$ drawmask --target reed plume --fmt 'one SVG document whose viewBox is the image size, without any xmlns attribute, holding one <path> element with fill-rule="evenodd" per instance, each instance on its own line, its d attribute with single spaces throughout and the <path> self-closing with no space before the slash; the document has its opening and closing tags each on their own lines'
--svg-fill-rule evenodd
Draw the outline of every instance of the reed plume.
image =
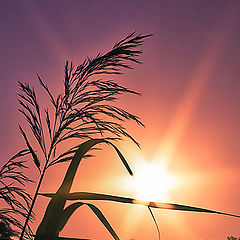
<svg viewBox="0 0 240 240">
<path fill-rule="evenodd" d="M 18 101 L 20 106 L 19 110 L 25 118 L 36 141 L 38 147 L 36 150 L 36 144 L 31 143 L 27 134 L 23 128 L 19 125 L 20 130 L 32 159 L 40 174 L 40 176 L 27 218 L 20 237 L 20 240 L 24 238 L 25 229 L 31 216 L 34 205 L 41 185 L 47 169 L 57 164 L 71 160 L 79 147 L 82 140 L 103 137 L 107 140 L 119 140 L 126 136 L 139 146 L 138 142 L 128 133 L 124 125 L 124 121 L 131 120 L 144 127 L 144 125 L 137 116 L 115 105 L 115 103 L 119 96 L 125 94 L 132 94 L 139 95 L 139 93 L 124 86 L 111 79 L 105 77 L 121 74 L 123 69 L 132 69 L 131 63 L 140 63 L 139 57 L 143 51 L 139 47 L 143 45 L 144 39 L 152 35 L 144 35 L 133 32 L 123 39 L 115 44 L 111 50 L 105 54 L 99 53 L 96 57 L 92 58 L 87 57 L 82 64 L 75 66 L 67 61 L 64 70 L 64 77 L 63 92 L 56 96 L 56 98 L 38 74 L 37 76 L 40 84 L 48 96 L 50 101 L 50 106 L 46 108 L 42 108 L 39 103 L 34 88 L 27 83 L 18 82 L 20 90 Z M 64 152 L 58 153 L 58 146 L 72 139 L 78 139 L 81 141 Z"/>
<path fill-rule="evenodd" d="M 26 219 L 30 206 L 31 201 L 31 197 L 25 189 L 25 184 L 32 181 L 22 172 L 27 168 L 25 160 L 21 160 L 18 158 L 24 157 L 30 153 L 29 150 L 22 150 L 15 155 L 3 165 L 0 169 L 0 202 L 2 207 L 0 210 L 0 239 L 10 239 L 10 237 L 17 236 L 19 232 L 23 227 L 21 219 Z M 32 232 L 30 227 L 27 223 L 26 230 L 26 235 L 30 240 Z"/>
</svg>

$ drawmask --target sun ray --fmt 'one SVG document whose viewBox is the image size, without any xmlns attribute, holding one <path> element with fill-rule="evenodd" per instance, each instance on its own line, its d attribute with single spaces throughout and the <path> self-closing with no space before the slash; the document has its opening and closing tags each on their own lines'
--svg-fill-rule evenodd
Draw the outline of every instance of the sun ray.
<svg viewBox="0 0 240 240">
<path fill-rule="evenodd" d="M 37 8 L 35 3 L 34 3 L 30 1 L 26 3 L 22 2 L 25 5 L 19 5 L 22 9 L 23 12 L 28 16 L 30 20 L 34 25 L 34 27 L 38 29 L 37 33 L 39 34 L 38 36 L 46 45 L 49 51 L 49 54 L 52 54 L 52 56 L 55 56 L 57 61 L 62 65 L 62 63 L 66 58 L 67 55 L 68 57 L 67 47 L 63 43 L 59 34 L 54 28 L 48 18 L 46 18 L 40 8 Z"/>
<path fill-rule="evenodd" d="M 205 88 L 208 81 L 210 81 L 211 71 L 217 63 L 227 38 L 234 25 L 231 17 L 234 9 L 231 7 L 226 13 L 222 20 L 216 29 L 215 34 L 213 39 L 207 47 L 201 60 L 189 82 L 189 84 L 186 88 L 181 100 L 180 100 L 176 111 L 170 123 L 162 142 L 160 146 L 157 154 L 159 158 L 164 157 L 170 161 L 189 124 L 201 98 L 201 96 Z M 222 28 L 227 25 L 229 28 Z"/>
</svg>

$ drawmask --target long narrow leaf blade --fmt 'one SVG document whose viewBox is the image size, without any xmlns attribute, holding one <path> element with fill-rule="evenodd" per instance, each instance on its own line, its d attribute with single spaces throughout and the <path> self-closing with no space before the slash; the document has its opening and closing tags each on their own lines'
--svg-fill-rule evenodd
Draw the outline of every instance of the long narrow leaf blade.
<svg viewBox="0 0 240 240">
<path fill-rule="evenodd" d="M 170 210 L 185 211 L 196 212 L 211 213 L 225 215 L 240 218 L 240 215 L 231 214 L 213 210 L 202 208 L 192 206 L 177 204 L 172 203 L 154 202 L 150 202 L 139 200 L 138 200 L 131 198 L 117 196 L 104 194 L 85 192 L 73 192 L 75 193 L 70 193 L 67 198 L 67 200 L 101 200 L 117 202 L 121 203 L 138 204 L 147 206 L 153 208 L 166 209 Z M 50 193 L 43 193 L 39 195 L 52 198 L 56 194 Z"/>
<path fill-rule="evenodd" d="M 113 143 L 109 142 L 108 142 L 112 147 L 113 145 L 113 147 L 117 153 L 122 162 L 127 170 L 132 177 L 133 175 L 133 173 L 129 165 L 124 157 L 120 151 Z"/>
<path fill-rule="evenodd" d="M 108 222 L 107 220 L 102 213 L 97 207 L 92 204 L 87 204 L 99 219 L 105 227 L 111 234 L 114 238 L 116 240 L 120 240 L 120 239 L 115 232 L 111 226 Z"/>
<path fill-rule="evenodd" d="M 58 236 L 59 231 L 57 230 L 59 218 L 64 210 L 64 207 L 68 197 L 76 173 L 79 165 L 82 159 L 88 151 L 96 145 L 101 143 L 105 143 L 110 144 L 113 146 L 110 141 L 108 141 L 105 139 L 90 139 L 81 144 L 76 152 L 73 157 L 66 173 L 63 181 L 61 185 L 56 193 L 49 203 L 46 211 L 42 221 L 37 229 L 36 238 L 37 240 L 41 236 Z M 123 162 L 126 167 L 126 161 L 118 149 L 114 145 L 114 147 Z M 128 172 L 130 168 L 127 164 L 128 168 Z"/>
</svg>

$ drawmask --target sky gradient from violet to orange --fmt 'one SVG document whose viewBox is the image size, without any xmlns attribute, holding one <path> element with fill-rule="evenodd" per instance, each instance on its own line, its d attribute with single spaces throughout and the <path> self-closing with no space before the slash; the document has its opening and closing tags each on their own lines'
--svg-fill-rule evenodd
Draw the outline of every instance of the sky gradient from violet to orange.
<svg viewBox="0 0 240 240">
<path fill-rule="evenodd" d="M 60 90 L 63 79 L 63 67 L 66 59 L 79 63 L 87 56 L 95 56 L 99 51 L 105 52 L 111 48 L 115 42 L 135 30 L 143 34 L 153 33 L 153 37 L 146 40 L 142 57 L 143 65 L 135 65 L 134 70 L 126 71 L 124 75 L 117 77 L 126 85 L 142 93 L 142 97 L 131 96 L 121 99 L 120 105 L 140 116 L 146 126 L 145 130 L 130 123 L 129 130 L 141 144 L 142 150 L 138 149 L 129 142 L 124 142 L 118 145 L 133 166 L 139 155 L 148 160 L 163 156 L 167 158 L 169 170 L 180 176 L 181 182 L 177 188 L 171 191 L 169 201 L 239 214 L 240 154 L 239 142 L 240 136 L 240 94 L 240 69 L 239 65 L 240 53 L 240 2 L 236 0 L 200 1 L 185 0 L 179 1 L 175 0 L 91 1 L 1 1 L 0 16 L 0 59 L 1 77 L 0 102 L 1 164 L 22 147 L 23 142 L 16 125 L 23 120 L 17 110 L 17 80 L 37 84 L 36 73 L 40 75 L 51 89 Z M 240 236 L 240 220 L 222 216 L 154 210 L 160 226 L 162 240 L 181 240 L 191 239 L 195 240 L 226 239 L 228 235 Z M 93 159 L 82 164 L 73 189 L 128 195 L 133 194 L 122 187 L 117 188 L 119 178 L 125 175 L 125 171 L 112 152 L 104 148 L 105 152 L 97 154 L 98 159 Z M 120 204 L 106 203 L 99 205 L 118 233 L 121 239 L 152 240 L 157 239 L 156 230 L 146 209 L 142 207 L 125 206 Z M 75 214 L 63 233 L 73 237 L 81 237 L 111 240 L 110 235 L 87 209 L 82 209 Z M 61 175 L 50 171 L 41 191 L 55 191 L 61 180 Z M 38 214 L 36 222 L 40 221 L 47 200 L 40 198 L 35 210 Z M 33 169 L 27 172 L 36 179 L 37 170 Z"/>
</svg>

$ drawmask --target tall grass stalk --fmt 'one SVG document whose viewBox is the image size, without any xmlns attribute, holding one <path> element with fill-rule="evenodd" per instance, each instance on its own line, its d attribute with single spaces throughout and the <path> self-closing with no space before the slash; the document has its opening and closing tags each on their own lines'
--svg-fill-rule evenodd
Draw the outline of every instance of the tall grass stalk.
<svg viewBox="0 0 240 240">
<path fill-rule="evenodd" d="M 35 240 L 48 240 L 59 239 L 59 234 L 73 213 L 80 207 L 86 204 L 95 214 L 115 240 L 119 240 L 120 239 L 100 210 L 94 205 L 90 203 L 82 202 L 82 200 L 92 200 L 109 201 L 132 204 L 139 204 L 147 206 L 150 212 L 158 231 L 158 237 L 160 240 L 160 232 L 155 218 L 151 209 L 152 208 L 196 212 L 211 213 L 231 216 L 240 218 L 240 216 L 208 209 L 172 203 L 152 202 L 148 202 L 136 199 L 98 193 L 80 192 L 70 193 L 70 190 L 79 165 L 83 157 L 97 144 L 106 143 L 111 145 L 116 151 L 119 157 L 131 176 L 132 172 L 127 162 L 124 157 L 115 145 L 113 145 L 110 141 L 103 139 L 90 139 L 81 144 L 72 159 L 62 183 L 56 193 L 46 193 L 41 195 L 51 198 L 46 210 L 43 218 L 37 230 Z M 79 201 L 71 204 L 65 208 L 66 200 L 72 200 Z"/>
<path fill-rule="evenodd" d="M 124 123 L 127 120 L 134 120 L 138 125 L 144 126 L 138 117 L 121 108 L 117 107 L 114 103 L 120 95 L 128 93 L 138 95 L 140 94 L 123 86 L 111 79 L 106 79 L 106 75 L 112 76 L 113 75 L 121 74 L 123 69 L 132 69 L 130 62 L 140 63 L 139 57 L 142 52 L 139 47 L 143 45 L 144 39 L 152 35 L 144 35 L 133 32 L 123 39 L 116 43 L 110 51 L 105 54 L 100 53 L 94 58 L 86 58 L 82 64 L 75 66 L 67 61 L 65 65 L 64 74 L 64 81 L 63 92 L 54 97 L 54 95 L 43 81 L 38 74 L 38 81 L 48 96 L 50 100 L 51 107 L 44 108 L 39 105 L 35 91 L 33 87 L 26 83 L 19 82 L 20 91 L 18 100 L 20 106 L 19 110 L 25 118 L 36 141 L 38 147 L 30 141 L 28 136 L 19 124 L 20 131 L 25 141 L 27 148 L 40 175 L 28 214 L 19 239 L 23 240 L 26 228 L 31 217 L 34 206 L 47 169 L 57 164 L 71 160 L 81 144 L 79 143 L 59 155 L 57 150 L 59 145 L 63 144 L 72 139 L 91 139 L 98 136 L 107 138 L 109 140 L 119 140 L 123 137 L 127 137 L 139 146 L 138 142 L 125 130 Z M 53 107 L 53 111 L 49 110 Z"/>
<path fill-rule="evenodd" d="M 124 126 L 125 121 L 132 120 L 138 124 L 144 126 L 138 117 L 115 105 L 114 103 L 120 95 L 128 93 L 138 95 L 140 94 L 123 86 L 111 79 L 106 79 L 106 75 L 112 75 L 121 74 L 121 70 L 131 68 L 130 63 L 140 63 L 138 58 L 142 52 L 139 48 L 143 43 L 145 38 L 152 35 L 139 35 L 132 33 L 125 38 L 116 43 L 110 51 L 105 54 L 99 54 L 94 58 L 86 58 L 83 63 L 75 67 L 72 63 L 66 62 L 63 92 L 55 97 L 48 88 L 40 77 L 38 76 L 39 83 L 48 95 L 53 111 L 50 111 L 50 106 L 47 108 L 40 107 L 34 88 L 32 88 L 26 83 L 19 82 L 20 91 L 18 100 L 20 105 L 19 111 L 24 115 L 35 139 L 35 145 L 30 139 L 21 126 L 19 128 L 27 147 L 27 151 L 30 155 L 40 175 L 32 201 L 19 239 L 24 240 L 26 229 L 32 216 L 32 212 L 43 180 L 48 168 L 52 167 L 63 162 L 70 162 L 62 183 L 56 193 L 42 193 L 41 195 L 51 198 L 46 210 L 43 218 L 36 232 L 35 240 L 43 240 L 72 239 L 67 237 L 60 237 L 59 234 L 73 213 L 80 207 L 84 205 L 88 206 L 95 214 L 115 240 L 120 239 L 108 221 L 100 210 L 95 205 L 81 201 L 85 200 L 110 201 L 124 203 L 145 205 L 149 210 L 158 231 L 158 237 L 160 240 L 160 232 L 151 208 L 155 208 L 182 211 L 200 212 L 226 215 L 236 217 L 240 216 L 202 208 L 172 203 L 148 202 L 125 197 L 97 193 L 81 192 L 70 193 L 71 187 L 77 170 L 80 163 L 83 158 L 91 157 L 91 150 L 96 149 L 96 145 L 101 144 L 107 144 L 113 147 L 129 174 L 134 175 L 126 160 L 120 151 L 114 143 L 124 137 L 131 139 L 139 147 L 138 142 L 127 132 Z M 58 153 L 59 146 L 73 139 L 78 139 L 64 152 Z M 66 201 L 76 200 L 77 201 L 65 207 Z"/>
</svg>

